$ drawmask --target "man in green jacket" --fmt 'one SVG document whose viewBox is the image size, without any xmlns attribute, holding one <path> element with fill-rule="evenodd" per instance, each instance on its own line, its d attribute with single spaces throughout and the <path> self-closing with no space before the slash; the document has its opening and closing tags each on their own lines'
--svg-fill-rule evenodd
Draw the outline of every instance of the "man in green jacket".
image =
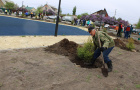
<svg viewBox="0 0 140 90">
<path fill-rule="evenodd" d="M 108 72 L 111 72 L 113 68 L 112 63 L 112 61 L 110 60 L 108 56 L 110 52 L 111 52 L 115 45 L 114 41 L 107 33 L 100 31 L 97 33 L 96 31 L 93 27 L 89 27 L 88 30 L 88 31 L 93 38 L 94 46 L 95 44 L 96 49 L 93 56 L 92 64 L 94 64 L 95 61 L 100 55 L 102 51 L 103 53 L 104 62 L 107 64 L 108 68 Z M 100 41 L 101 43 L 101 47 L 99 47 L 98 34 L 99 34 Z"/>
</svg>

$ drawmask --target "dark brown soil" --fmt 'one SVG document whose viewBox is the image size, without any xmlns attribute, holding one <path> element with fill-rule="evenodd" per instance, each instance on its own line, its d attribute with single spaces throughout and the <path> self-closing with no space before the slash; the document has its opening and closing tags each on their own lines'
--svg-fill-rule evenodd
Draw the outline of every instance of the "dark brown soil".
<svg viewBox="0 0 140 90">
<path fill-rule="evenodd" d="M 140 45 L 140 42 L 136 40 L 134 40 L 134 44 L 136 44 Z M 116 34 L 112 33 L 108 33 L 108 35 L 113 36 L 117 37 L 116 36 Z M 120 39 L 126 42 L 128 42 L 128 40 L 123 38 Z"/>
<path fill-rule="evenodd" d="M 140 45 L 140 42 L 136 40 L 132 39 L 134 40 L 134 44 Z M 125 42 L 128 43 L 128 40 L 126 39 L 121 39 Z"/>
<path fill-rule="evenodd" d="M 109 75 L 107 78 L 102 75 L 101 70 L 100 68 L 82 68 L 78 65 L 75 64 L 71 62 L 67 56 L 60 55 L 53 53 L 45 51 L 44 52 L 44 48 L 21 49 L 17 50 L 0 51 L 0 90 L 140 90 L 136 85 L 140 85 L 140 68 L 139 70 L 140 61 L 139 56 L 140 58 L 140 53 L 135 52 L 131 52 L 115 47 L 109 56 L 113 63 L 113 71 L 109 73 Z M 59 48 L 61 47 L 56 47 Z"/>
<path fill-rule="evenodd" d="M 45 50 L 48 51 L 61 55 L 68 56 L 72 55 L 76 55 L 76 51 L 77 51 L 78 44 L 72 41 L 70 41 L 67 39 L 63 39 L 63 40 L 57 43 L 46 48 Z"/>
<path fill-rule="evenodd" d="M 61 55 L 68 56 L 71 61 L 72 62 L 76 64 L 76 65 L 80 65 L 81 67 L 92 68 L 97 67 L 95 68 L 100 67 L 102 66 L 102 61 L 100 60 L 96 60 L 95 65 L 93 66 L 88 66 L 84 64 L 83 60 L 79 59 L 77 55 L 77 47 L 80 46 L 76 43 L 72 41 L 70 41 L 67 39 L 63 39 L 63 40 L 53 45 L 46 48 L 45 47 L 45 51 L 49 52 L 47 51 Z"/>
<path fill-rule="evenodd" d="M 121 40 L 117 38 L 118 39 L 114 39 L 115 45 L 116 46 L 121 48 L 122 49 L 128 50 L 125 43 Z"/>
<path fill-rule="evenodd" d="M 108 33 L 108 35 L 113 36 L 117 36 L 113 33 Z"/>
</svg>

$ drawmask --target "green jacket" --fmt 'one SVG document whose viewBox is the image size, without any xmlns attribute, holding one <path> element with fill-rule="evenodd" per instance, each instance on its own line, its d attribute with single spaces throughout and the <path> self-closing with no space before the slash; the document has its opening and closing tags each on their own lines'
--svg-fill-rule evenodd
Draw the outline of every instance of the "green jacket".
<svg viewBox="0 0 140 90">
<path fill-rule="evenodd" d="M 96 48 L 99 47 L 98 34 L 99 32 L 100 42 L 101 40 L 101 46 L 104 47 L 109 48 L 115 46 L 114 40 L 106 33 L 101 31 L 98 31 L 98 33 L 96 31 L 94 38 L 93 36 L 93 41 Z"/>
</svg>

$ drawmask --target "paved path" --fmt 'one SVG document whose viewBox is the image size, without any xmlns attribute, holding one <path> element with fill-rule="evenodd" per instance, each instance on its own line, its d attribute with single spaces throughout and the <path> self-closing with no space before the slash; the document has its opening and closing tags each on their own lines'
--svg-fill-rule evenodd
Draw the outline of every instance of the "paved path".
<svg viewBox="0 0 140 90">
<path fill-rule="evenodd" d="M 43 22 L 36 21 L 30 20 L 21 19 L 17 18 L 6 17 L 4 16 L 0 16 L 0 36 L 16 36 L 31 35 L 54 35 L 55 29 L 55 24 Z M 85 31 L 81 29 L 74 27 L 62 25 L 59 25 L 58 34 L 59 35 L 89 35 L 88 32 Z"/>
<path fill-rule="evenodd" d="M 70 35 L 64 36 L 66 35 L 60 35 L 57 37 L 56 37 L 49 35 L 40 35 L 34 36 L 36 35 L 29 36 L 23 35 L 21 36 L 16 34 L 16 37 L 13 33 L 15 32 L 10 31 L 8 33 L 13 34 L 14 35 L 9 35 L 3 36 L 4 34 L 0 36 L 0 50 L 18 49 L 21 48 L 29 48 L 42 47 L 51 45 L 56 43 L 65 38 L 70 39 L 68 40 L 73 41 L 79 44 L 82 44 L 87 41 L 87 40 L 90 36 L 89 34 L 87 35 L 85 35 L 85 33 L 87 34 L 87 28 L 75 26 L 67 25 L 64 26 L 64 24 L 59 26 L 61 27 L 65 27 L 72 28 L 71 32 L 70 33 L 76 34 L 74 33 L 78 32 L 72 29 L 76 28 L 76 30 L 78 30 L 83 33 L 84 31 L 84 35 L 79 35 L 79 32 L 78 33 L 78 35 Z M 42 23 L 46 25 L 45 21 L 34 21 L 34 23 Z M 1 25 L 3 27 L 0 27 L 0 31 L 0 32 L 4 32 L 1 28 L 7 28 L 5 25 L 5 27 Z M 13 20 L 21 21 L 16 17 L 12 17 L 16 19 Z M 32 20 L 28 20 L 30 19 L 26 20 L 21 20 L 24 21 L 32 22 Z M 11 28 L 17 29 L 15 24 L 14 24 L 14 27 Z M 55 25 L 51 23 L 47 23 L 47 24 L 51 25 Z M 14 29 L 10 29 L 9 26 L 11 26 L 13 25 L 10 25 L 7 27 L 11 30 L 12 30 Z M 68 28 L 65 29 L 67 30 L 63 30 L 63 32 L 66 31 L 70 31 L 66 29 Z M 6 16 L 11 18 L 8 19 L 12 19 L 11 16 Z M 0 17 L 5 18 L 4 16 L 0 16 Z M 17 23 L 22 23 L 20 22 L 16 22 Z M 7 21 L 8 23 L 11 21 Z M 8 31 L 7 29 L 4 30 Z M 53 36 L 54 31 L 52 34 Z M 12 23 L 10 24 L 13 24 L 14 22 Z M 17 31 L 19 32 L 18 34 L 21 32 Z M 30 33 L 30 32 L 28 33 L 29 35 Z M 33 28 L 35 27 L 34 25 Z M 28 32 L 27 30 L 26 34 L 27 32 Z"/>
</svg>

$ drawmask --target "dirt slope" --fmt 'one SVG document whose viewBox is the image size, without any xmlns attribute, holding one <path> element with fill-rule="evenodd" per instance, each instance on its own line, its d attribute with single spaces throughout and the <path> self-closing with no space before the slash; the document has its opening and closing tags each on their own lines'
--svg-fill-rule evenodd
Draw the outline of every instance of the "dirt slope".
<svg viewBox="0 0 140 90">
<path fill-rule="evenodd" d="M 102 76 L 100 68 L 84 68 L 78 65 L 77 65 L 70 60 L 69 57 L 56 54 L 45 50 L 45 48 L 28 49 L 7 51 L 0 51 L 0 90 L 139 90 L 138 86 L 135 85 L 140 85 L 140 68 L 139 70 L 140 61 L 139 56 L 140 58 L 140 53 L 123 50 L 117 47 L 116 46 L 110 55 L 110 59 L 112 59 L 114 68 L 113 72 L 109 73 L 109 76 L 106 78 Z"/>
</svg>

